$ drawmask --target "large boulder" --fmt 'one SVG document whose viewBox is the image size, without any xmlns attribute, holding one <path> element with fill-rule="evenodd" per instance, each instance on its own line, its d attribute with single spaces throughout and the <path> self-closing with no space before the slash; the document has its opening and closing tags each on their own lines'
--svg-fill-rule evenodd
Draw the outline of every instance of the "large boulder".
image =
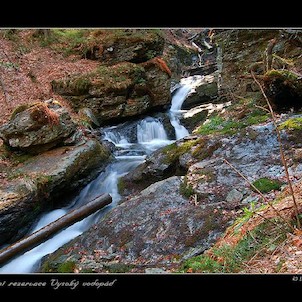
<svg viewBox="0 0 302 302">
<path fill-rule="evenodd" d="M 137 196 L 117 206 L 103 218 L 92 228 L 44 259 L 42 266 L 42 272 L 55 272 L 60 271 L 63 264 L 67 261 L 71 263 L 73 268 L 81 272 L 144 272 L 153 267 L 170 269 L 187 257 L 201 253 L 215 242 L 220 233 L 225 229 L 228 217 L 210 207 L 205 208 L 192 204 L 180 194 L 179 189 L 182 181 L 180 177 L 175 176 L 154 184 L 143 191 Z"/>
<path fill-rule="evenodd" d="M 10 121 L 0 127 L 0 137 L 4 142 L 7 145 L 13 148 L 20 149 L 27 152 L 35 154 L 40 153 L 62 143 L 74 133 L 76 129 L 76 125 L 72 120 L 67 110 L 57 102 L 51 100 L 47 102 L 40 102 L 28 105 L 22 105 L 16 108 L 11 117 Z"/>
<path fill-rule="evenodd" d="M 100 170 L 104 168 L 110 157 L 110 152 L 96 140 L 90 139 L 82 139 L 76 146 L 64 146 L 50 150 L 38 155 L 33 156 L 9 171 L 8 177 L 11 181 L 1 184 L 0 189 L 0 245 L 9 240 L 16 240 L 22 237 L 26 233 L 33 222 L 43 210 L 55 207 L 66 202 L 66 194 L 74 193 L 95 177 Z"/>
<path fill-rule="evenodd" d="M 52 85 L 54 92 L 58 93 L 68 100 L 73 108 L 77 111 L 83 108 L 89 108 L 101 124 L 106 123 L 111 120 L 120 120 L 142 114 L 157 107 L 162 107 L 170 103 L 171 99 L 170 88 L 170 78 L 169 69 L 161 59 L 156 58 L 142 64 L 137 64 L 126 62 L 121 63 L 111 66 L 100 66 L 96 71 L 91 73 L 53 81 Z"/>
<path fill-rule="evenodd" d="M 128 29 L 110 30 L 95 30 L 91 35 L 89 45 L 85 54 L 86 58 L 97 60 L 109 64 L 114 64 L 123 62 L 142 63 L 162 54 L 164 47 L 164 39 L 160 33 L 160 31 L 139 29 Z"/>
<path fill-rule="evenodd" d="M 159 149 L 148 156 L 145 161 L 127 174 L 119 179 L 119 193 L 123 195 L 128 195 L 146 188 L 148 186 L 153 183 L 175 175 L 184 175 L 189 167 L 188 162 L 191 158 L 182 160 L 183 155 L 188 154 L 193 143 L 182 140 Z"/>
</svg>

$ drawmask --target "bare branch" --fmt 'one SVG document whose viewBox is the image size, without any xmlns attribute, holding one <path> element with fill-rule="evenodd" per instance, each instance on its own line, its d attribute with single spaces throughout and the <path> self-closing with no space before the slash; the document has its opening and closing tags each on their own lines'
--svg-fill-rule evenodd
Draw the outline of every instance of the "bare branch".
<svg viewBox="0 0 302 302">
<path fill-rule="evenodd" d="M 292 184 L 289 174 L 288 169 L 287 161 L 286 161 L 283 149 L 280 132 L 277 123 L 274 111 L 273 110 L 268 98 L 264 91 L 263 87 L 260 83 L 256 78 L 253 72 L 251 72 L 252 75 L 255 82 L 256 82 L 260 89 L 266 101 L 269 108 L 270 113 L 272 117 L 273 122 L 277 135 L 282 163 L 284 167 L 285 172 L 291 195 L 293 200 L 295 213 L 297 224 L 298 229 L 302 228 L 300 222 L 299 217 L 299 213 L 297 204 Z"/>
</svg>

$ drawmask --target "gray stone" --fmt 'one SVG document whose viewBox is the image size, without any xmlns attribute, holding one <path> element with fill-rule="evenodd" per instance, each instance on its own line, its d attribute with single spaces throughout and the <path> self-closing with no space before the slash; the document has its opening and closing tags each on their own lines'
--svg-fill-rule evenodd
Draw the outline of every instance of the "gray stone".
<svg viewBox="0 0 302 302">
<path fill-rule="evenodd" d="M 87 259 L 95 260 L 97 272 L 104 272 L 103 267 L 98 267 L 97 262 L 104 263 L 103 253 L 98 256 L 92 251 L 99 250 L 108 252 L 108 248 L 113 246 L 120 264 L 128 265 L 136 272 L 144 272 L 148 268 L 169 268 L 175 266 L 175 257 L 179 263 L 186 252 L 196 248 L 200 251 L 209 248 L 228 223 L 218 211 L 213 211 L 213 207 L 203 208 L 195 206 L 182 196 L 179 191 L 181 177 L 174 176 L 151 185 L 135 197 L 120 204 L 99 221 L 96 228 L 92 228 L 61 248 L 45 260 L 45 267 L 53 267 L 60 255 L 67 252 L 69 257 L 87 250 Z M 85 269 L 85 259 L 81 264 L 78 260 L 76 265 Z"/>
<path fill-rule="evenodd" d="M 145 268 L 145 273 L 148 274 L 165 274 L 166 272 L 164 269 L 160 268 L 147 268 L 146 270 Z"/>
<path fill-rule="evenodd" d="M 76 125 L 72 120 L 67 110 L 56 102 L 49 101 L 47 102 L 41 102 L 25 107 L 21 107 L 17 108 L 10 121 L 0 127 L 0 138 L 2 138 L 5 144 L 11 147 L 23 150 L 30 153 L 37 154 L 52 148 L 62 142 L 76 131 Z"/>
<path fill-rule="evenodd" d="M 259 198 L 258 196 L 247 196 L 247 197 L 243 199 L 241 203 L 244 204 L 248 204 L 252 202 L 256 202 L 260 199 Z"/>
<path fill-rule="evenodd" d="M 236 189 L 232 189 L 227 195 L 226 197 L 226 201 L 230 203 L 238 203 L 242 200 L 243 196 L 243 194 L 237 190 Z"/>
</svg>

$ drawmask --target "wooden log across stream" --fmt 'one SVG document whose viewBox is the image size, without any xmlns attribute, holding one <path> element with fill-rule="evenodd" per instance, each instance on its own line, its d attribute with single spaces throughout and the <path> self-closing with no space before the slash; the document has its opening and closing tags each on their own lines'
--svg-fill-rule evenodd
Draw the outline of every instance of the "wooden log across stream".
<svg viewBox="0 0 302 302">
<path fill-rule="evenodd" d="M 88 203 L 77 209 L 73 210 L 37 231 L 25 237 L 13 244 L 1 250 L 0 251 L 0 264 L 4 263 L 20 253 L 24 253 L 30 249 L 38 245 L 53 235 L 57 232 L 79 221 L 100 209 L 104 207 L 112 202 L 112 197 L 108 194 L 104 194 L 96 198 Z"/>
</svg>

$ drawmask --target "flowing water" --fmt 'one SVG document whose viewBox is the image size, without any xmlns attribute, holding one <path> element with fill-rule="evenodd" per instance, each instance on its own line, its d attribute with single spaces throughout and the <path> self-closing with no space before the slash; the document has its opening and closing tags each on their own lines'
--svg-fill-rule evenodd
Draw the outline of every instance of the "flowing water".
<svg viewBox="0 0 302 302">
<path fill-rule="evenodd" d="M 48 213 L 44 214 L 33 228 L 30 233 L 34 232 L 64 215 L 71 210 L 79 207 L 103 193 L 109 193 L 112 198 L 112 203 L 104 208 L 67 228 L 61 231 L 54 236 L 43 243 L 19 256 L 9 262 L 0 268 L 0 273 L 31 273 L 36 271 L 39 267 L 42 257 L 53 252 L 63 245 L 82 233 L 99 220 L 101 216 L 117 204 L 121 198 L 118 192 L 118 179 L 132 170 L 145 160 L 146 156 L 159 148 L 170 144 L 175 141 L 168 139 L 168 136 L 160 119 L 152 117 L 147 117 L 136 123 L 136 139 L 133 141 L 123 133 L 123 124 L 101 129 L 103 139 L 115 144 L 115 149 L 114 154 L 115 158 L 99 176 L 82 189 L 79 195 L 71 201 L 68 206 L 60 209 L 56 209 Z M 188 94 L 197 82 L 200 81 L 200 77 L 196 76 L 184 79 L 181 83 L 181 87 L 177 90 L 172 99 L 171 107 L 168 113 L 171 123 L 175 130 L 175 135 L 176 139 L 182 138 L 189 134 L 186 128 L 180 124 L 180 117 L 182 113 L 181 107 Z"/>
</svg>

